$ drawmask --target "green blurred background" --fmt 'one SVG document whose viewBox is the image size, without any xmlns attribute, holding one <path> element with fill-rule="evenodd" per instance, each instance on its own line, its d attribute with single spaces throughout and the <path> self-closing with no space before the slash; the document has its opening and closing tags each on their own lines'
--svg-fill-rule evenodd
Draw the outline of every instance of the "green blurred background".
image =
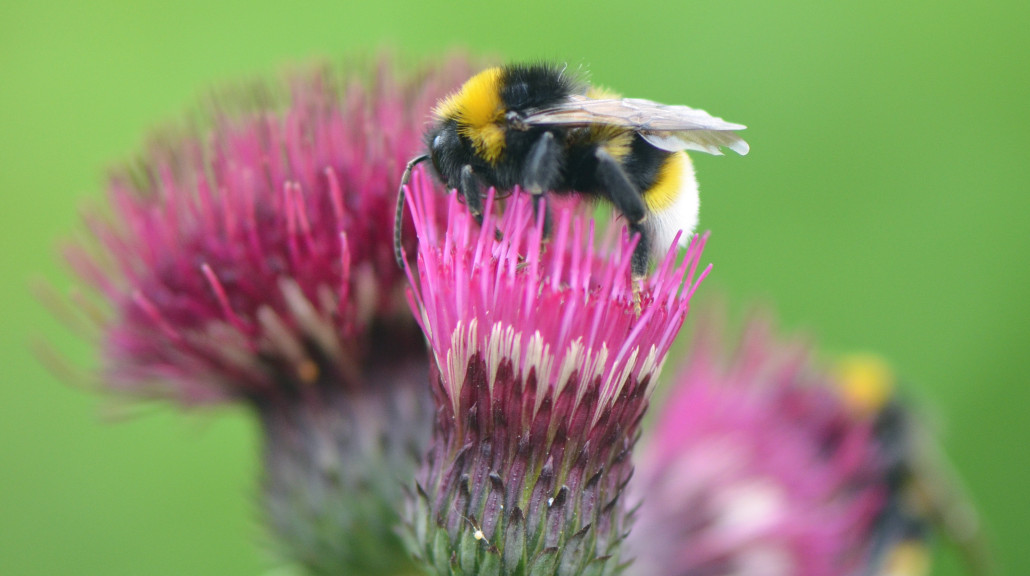
<svg viewBox="0 0 1030 576">
<path fill-rule="evenodd" d="M 106 167 L 133 156 L 150 129 L 193 107 L 209 85 L 274 73 L 310 59 L 394 46 L 402 55 L 429 56 L 455 46 L 512 59 L 553 58 L 589 66 L 594 80 L 633 96 L 692 105 L 748 125 L 749 157 L 697 158 L 703 196 L 702 227 L 714 232 L 706 257 L 716 265 L 705 293 L 725 292 L 737 311 L 756 299 L 776 306 L 786 327 L 808 329 L 829 352 L 871 348 L 889 357 L 940 422 L 944 445 L 981 510 L 1005 574 L 1030 573 L 1030 548 L 1023 541 L 1030 501 L 1030 427 L 1026 419 L 1030 338 L 1030 230 L 1030 3 L 1020 0 L 975 4 L 966 0 L 833 2 L 809 1 L 516 3 L 354 2 L 8 2 L 0 2 L 0 295 L 0 574 L 254 575 L 275 566 L 260 549 L 254 503 L 257 444 L 254 425 L 241 410 L 224 409 L 186 416 L 166 407 L 127 408 L 78 388 L 45 371 L 29 352 L 29 341 L 45 335 L 80 365 L 94 363 L 92 346 L 57 323 L 29 290 L 30 279 L 45 278 L 63 292 L 73 285 L 57 259 L 57 240 L 78 230 L 78 208 L 100 195 Z M 944 553 L 937 574 L 959 574 L 953 554 Z"/>
</svg>

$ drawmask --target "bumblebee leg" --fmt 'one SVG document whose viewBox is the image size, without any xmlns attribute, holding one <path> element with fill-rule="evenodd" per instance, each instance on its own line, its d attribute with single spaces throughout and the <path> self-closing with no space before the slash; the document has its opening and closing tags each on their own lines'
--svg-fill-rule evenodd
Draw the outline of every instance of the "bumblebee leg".
<svg viewBox="0 0 1030 576">
<path fill-rule="evenodd" d="M 632 224 L 631 222 L 629 229 L 631 233 L 635 233 L 639 235 L 639 239 L 633 253 L 631 264 L 632 273 L 634 278 L 641 278 L 646 276 L 648 270 L 651 239 L 648 233 L 641 223 Z"/>
<path fill-rule="evenodd" d="M 483 221 L 483 210 L 480 184 L 474 173 L 471 165 L 465 165 L 462 169 L 459 184 L 459 191 L 462 195 L 470 212 L 478 224 L 482 225 Z"/>
<path fill-rule="evenodd" d="M 642 225 L 646 218 L 646 207 L 639 191 L 629 180 L 625 172 L 619 164 L 612 156 L 599 147 L 595 154 L 598 161 L 597 172 L 597 178 L 615 207 L 627 220 L 630 232 L 639 234 L 639 240 L 634 252 L 632 260 L 632 270 L 635 277 L 641 277 L 646 274 L 648 266 L 651 240 L 646 228 Z"/>
<path fill-rule="evenodd" d="M 560 175 L 561 161 L 561 149 L 552 132 L 545 132 L 534 144 L 530 150 L 524 168 L 524 178 L 523 185 L 524 189 L 532 194 L 534 202 L 534 214 L 539 214 L 540 209 L 544 210 L 544 218 L 543 229 L 544 237 L 549 237 L 551 226 L 551 217 L 544 195 L 547 191 L 553 189 Z"/>
<path fill-rule="evenodd" d="M 482 192 L 480 182 L 474 173 L 471 165 L 466 165 L 462 168 L 459 184 L 459 191 L 464 199 L 467 207 L 477 223 L 482 226 L 484 218 L 483 215 Z M 494 235 L 497 240 L 501 240 L 502 236 L 500 231 L 495 229 Z"/>
<path fill-rule="evenodd" d="M 404 188 L 409 181 L 412 172 L 415 165 L 428 159 L 429 155 L 420 155 L 409 161 L 403 173 L 399 187 L 395 214 L 394 229 L 394 247 L 395 259 L 399 267 L 404 270 L 404 259 L 402 243 L 403 223 L 405 200 Z"/>
</svg>

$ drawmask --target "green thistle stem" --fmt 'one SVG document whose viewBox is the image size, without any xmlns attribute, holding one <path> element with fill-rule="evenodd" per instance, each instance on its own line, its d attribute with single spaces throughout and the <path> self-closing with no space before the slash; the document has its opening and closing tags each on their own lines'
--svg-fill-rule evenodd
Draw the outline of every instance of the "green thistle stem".
<svg viewBox="0 0 1030 576">
<path fill-rule="evenodd" d="M 265 440 L 264 450 L 263 501 L 266 518 L 277 548 L 283 557 L 305 567 L 308 573 L 319 576 L 350 574 L 366 576 L 396 576 L 418 572 L 397 534 L 398 513 L 403 501 L 403 487 L 414 474 L 416 456 L 422 453 L 430 427 L 431 403 L 425 390 L 426 366 L 422 358 L 369 377 L 381 387 L 354 391 L 328 386 L 317 389 L 316 398 L 304 395 L 261 404 L 259 412 Z"/>
</svg>

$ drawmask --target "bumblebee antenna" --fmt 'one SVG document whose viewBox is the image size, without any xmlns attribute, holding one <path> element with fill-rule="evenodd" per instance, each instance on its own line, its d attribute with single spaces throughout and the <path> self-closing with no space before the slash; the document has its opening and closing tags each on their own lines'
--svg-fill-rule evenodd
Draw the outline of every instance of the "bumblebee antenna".
<svg viewBox="0 0 1030 576">
<path fill-rule="evenodd" d="M 429 154 L 423 154 L 412 159 L 408 162 L 402 176 L 398 192 L 395 216 L 394 229 L 394 251 L 397 264 L 403 270 L 405 265 L 402 244 L 403 221 L 405 201 L 405 196 L 404 187 L 408 184 L 413 170 L 416 165 L 430 158 Z"/>
</svg>

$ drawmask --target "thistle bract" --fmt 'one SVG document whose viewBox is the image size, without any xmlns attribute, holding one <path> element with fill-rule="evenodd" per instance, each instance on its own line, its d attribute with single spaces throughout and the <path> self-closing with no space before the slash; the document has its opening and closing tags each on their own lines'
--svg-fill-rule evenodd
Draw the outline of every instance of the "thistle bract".
<svg viewBox="0 0 1030 576">
<path fill-rule="evenodd" d="M 489 212 L 480 228 L 455 200 L 450 202 L 443 233 L 429 180 L 417 171 L 409 196 L 420 244 L 411 302 L 431 348 L 430 382 L 438 410 L 432 448 L 419 473 L 408 516 L 415 553 L 438 574 L 572 575 L 617 573 L 620 569 L 620 545 L 630 525 L 623 490 L 632 473 L 631 455 L 639 424 L 669 346 L 687 314 L 690 298 L 704 274 L 695 274 L 704 240 L 694 239 L 681 265 L 671 252 L 654 275 L 639 281 L 632 280 L 630 265 L 634 242 L 624 236 L 600 248 L 593 240 L 592 222 L 561 209 L 551 239 L 543 240 L 543 213 L 534 217 L 529 199 L 517 192 L 499 218 Z"/>
</svg>

